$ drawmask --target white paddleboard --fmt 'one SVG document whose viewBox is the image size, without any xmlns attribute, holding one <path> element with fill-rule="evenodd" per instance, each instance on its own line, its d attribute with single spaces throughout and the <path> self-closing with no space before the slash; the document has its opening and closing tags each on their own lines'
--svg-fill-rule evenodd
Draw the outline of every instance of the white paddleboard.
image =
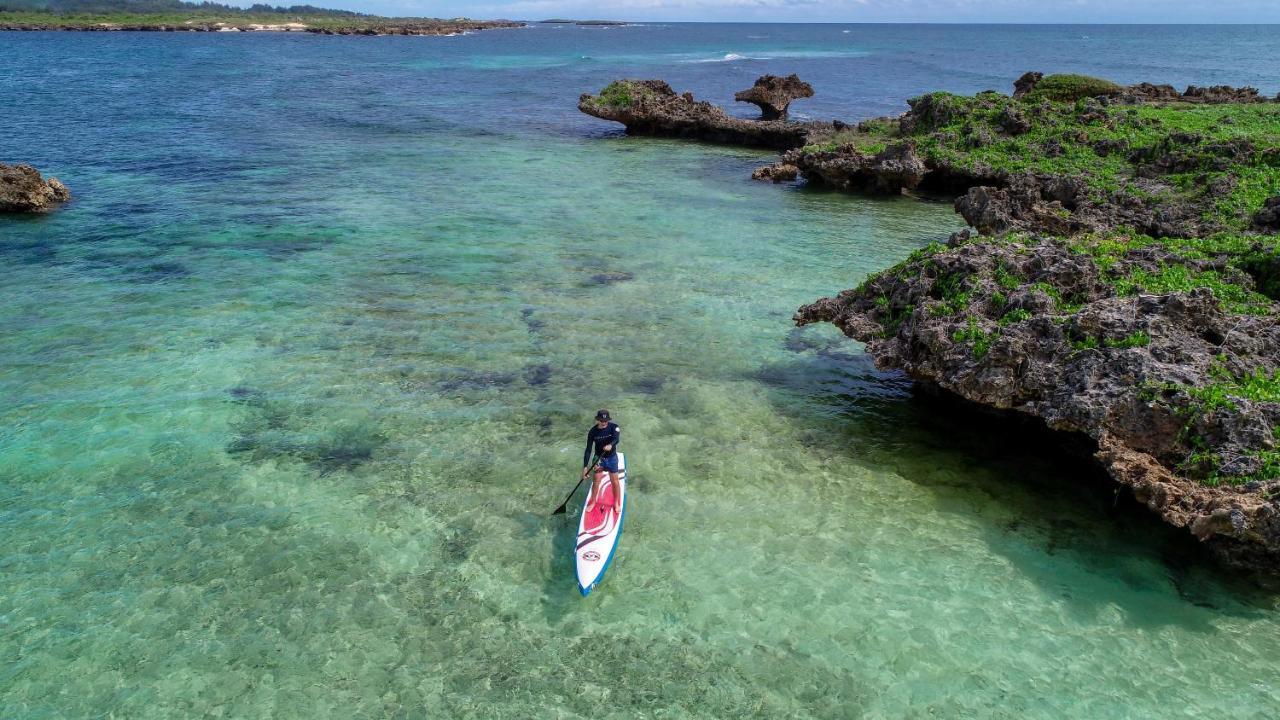
<svg viewBox="0 0 1280 720">
<path fill-rule="evenodd" d="M 599 471 L 601 500 L 592 507 L 587 507 L 585 499 L 575 546 L 575 560 L 578 585 L 583 596 L 588 595 L 600 582 L 614 557 L 621 533 L 627 504 L 625 455 L 618 452 L 619 487 L 615 488 L 607 472 Z M 620 511 L 615 511 L 613 507 L 614 492 L 620 493 L 621 498 Z"/>
</svg>

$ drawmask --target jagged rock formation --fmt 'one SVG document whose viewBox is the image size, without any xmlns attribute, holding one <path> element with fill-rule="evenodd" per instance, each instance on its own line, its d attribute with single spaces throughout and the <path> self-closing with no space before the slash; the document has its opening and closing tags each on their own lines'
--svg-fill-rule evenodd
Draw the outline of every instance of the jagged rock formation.
<svg viewBox="0 0 1280 720">
<path fill-rule="evenodd" d="M 1253 220 L 1255 228 L 1264 232 L 1280 232 L 1280 196 L 1274 196 L 1266 200 L 1263 206 L 1255 215 Z"/>
<path fill-rule="evenodd" d="M 910 110 L 900 117 L 861 122 L 854 131 L 840 132 L 832 142 L 810 144 L 784 153 L 780 163 L 796 167 L 805 179 L 849 191 L 880 193 L 921 191 L 961 195 L 955 205 L 968 223 L 986 234 L 1028 229 L 1056 233 L 1100 232 L 1130 226 L 1151 235 L 1194 237 L 1252 225 L 1261 229 L 1272 227 L 1274 208 L 1248 208 L 1250 189 L 1237 181 L 1241 172 L 1274 167 L 1280 148 L 1262 144 L 1233 129 L 1231 122 L 1213 122 L 1205 132 L 1165 131 L 1160 117 L 1143 117 L 1106 98 L 1064 104 L 1036 98 L 1036 89 L 1053 78 L 1033 82 L 1035 72 L 1018 80 L 1024 100 L 988 92 L 968 99 L 938 92 L 910 100 Z M 1203 97 L 1254 97 L 1252 90 L 1217 90 Z M 1180 113 L 1185 106 L 1176 103 L 1161 112 Z M 1261 110 L 1260 121 L 1270 122 L 1268 111 Z M 1251 100 L 1239 105 L 1264 107 Z M 1239 208 L 1224 214 L 1222 207 Z"/>
<path fill-rule="evenodd" d="M 1187 528 L 1232 561 L 1280 569 L 1280 436 L 1280 368 L 1280 329 L 1275 314 L 1232 313 L 1208 287 L 1182 292 L 1135 291 L 1128 283 L 1164 267 L 1193 265 L 1209 272 L 1235 264 L 1227 252 L 1198 259 L 1204 249 L 1137 238 L 1116 245 L 1033 236 L 971 241 L 966 232 L 946 248 L 933 248 L 853 289 L 800 308 L 796 323 L 831 322 L 849 336 L 864 342 L 880 368 L 893 368 L 984 405 L 1040 417 L 1052 429 L 1086 434 L 1097 442 L 1097 456 L 1113 477 L 1174 526 Z M 1235 485 L 1205 486 L 1210 476 L 1257 478 Z M 1267 310 L 1268 298 L 1253 296 L 1259 310 Z M 1260 240 L 1253 251 L 1263 256 L 1268 250 Z M 1100 251 L 1111 255 L 1107 263 L 1097 262 Z M 1255 286 L 1249 277 L 1240 277 L 1242 285 Z"/>
<path fill-rule="evenodd" d="M 793 123 L 780 120 L 754 121 L 731 117 L 721 108 L 709 102 L 696 100 L 690 93 L 677 94 L 666 82 L 659 80 L 622 80 L 610 84 L 599 95 L 583 94 L 578 101 L 580 111 L 598 118 L 622 123 L 630 134 L 686 138 L 741 145 L 785 149 L 798 147 L 834 132 L 832 123 Z"/>
<path fill-rule="evenodd" d="M 1028 72 L 1015 81 L 1013 98 L 1018 99 L 1036 98 L 1040 96 L 1062 101 L 1072 101 L 1086 97 L 1103 98 L 1113 98 L 1122 103 L 1135 104 L 1146 102 L 1165 103 L 1177 102 L 1195 104 L 1233 104 L 1267 102 L 1273 100 L 1262 96 L 1256 88 L 1248 87 L 1217 86 L 1205 87 L 1190 86 L 1180 93 L 1172 85 L 1143 82 L 1125 87 L 1110 82 L 1084 76 L 1049 76 L 1049 82 L 1044 84 L 1045 74 L 1038 72 Z"/>
<path fill-rule="evenodd" d="M 811 152 L 796 150 L 787 152 L 780 163 L 771 168 L 775 174 L 782 168 L 794 168 L 808 177 L 821 177 L 823 182 L 842 190 L 856 190 L 877 194 L 897 194 L 917 188 L 929 170 L 917 153 L 914 145 L 908 142 L 889 146 L 877 153 L 869 154 L 849 145 L 838 146 L 831 150 L 819 150 Z"/>
<path fill-rule="evenodd" d="M 807 178 L 845 189 L 876 192 L 922 190 L 960 194 L 954 207 L 983 237 L 957 233 L 947 247 L 933 246 L 851 290 L 800 308 L 796 323 L 832 322 L 848 336 L 864 341 L 879 367 L 896 368 L 974 402 L 1039 418 L 1054 429 L 1091 437 L 1098 459 L 1114 479 L 1171 524 L 1193 533 L 1230 564 L 1280 572 L 1280 285 L 1280 236 L 1248 234 L 1280 231 L 1280 196 L 1259 201 L 1257 189 L 1280 181 L 1280 116 L 1248 88 L 1191 88 L 1181 95 L 1166 86 L 1120 86 L 1079 76 L 1053 80 L 1030 72 L 1018 80 L 1015 99 L 989 92 L 968 99 L 939 92 L 915 99 L 904 117 L 863 123 L 832 145 L 806 146 L 783 156 Z M 895 149 L 898 156 L 914 155 L 911 174 L 873 161 Z M 1080 90 L 1106 89 L 1105 96 L 1056 101 Z M 1145 114 L 1131 108 L 1131 101 L 1158 104 Z M 1229 115 L 1205 105 L 1232 103 Z"/>
<path fill-rule="evenodd" d="M 1190 86 L 1180 94 L 1173 86 L 1166 84 L 1157 85 L 1144 82 L 1126 88 L 1120 96 L 1121 101 L 1132 103 L 1137 102 L 1181 102 L 1199 104 L 1227 104 L 1268 102 L 1273 100 L 1260 95 L 1256 88 L 1248 87 L 1215 86 L 1205 87 Z M 1280 95 L 1275 100 L 1280 101 Z"/>
<path fill-rule="evenodd" d="M 11 166 L 0 163 L 0 213 L 34 213 L 47 211 L 56 205 L 70 200 L 70 192 L 58 179 L 50 177 L 46 181 L 36 169 L 28 165 Z"/>
<path fill-rule="evenodd" d="M 812 86 L 800 80 L 797 75 L 793 74 L 786 77 L 767 75 L 762 76 L 755 81 L 753 87 L 735 94 L 735 101 L 753 103 L 761 109 L 761 120 L 778 120 L 787 118 L 790 103 L 797 99 L 812 97 L 814 93 Z"/>
<path fill-rule="evenodd" d="M 784 163 L 779 163 L 774 165 L 766 166 L 757 169 L 753 171 L 752 178 L 756 180 L 767 180 L 777 183 L 794 181 L 798 178 L 799 170 L 796 166 Z"/>
<path fill-rule="evenodd" d="M 1028 95 L 1039 81 L 1043 79 L 1044 74 L 1040 72 L 1030 71 L 1021 76 L 1014 84 L 1015 90 L 1013 97 L 1019 99 Z"/>
<path fill-rule="evenodd" d="M 1119 227 L 1132 227 L 1157 236 L 1197 236 L 1222 227 L 1204 218 L 1202 205 L 1198 203 L 1170 203 L 1166 206 L 1151 202 L 1132 192 L 1120 190 L 1099 195 L 1087 181 L 1072 177 L 1032 173 L 1001 174 L 987 180 L 993 184 L 973 187 L 955 201 L 955 208 L 968 224 L 985 234 L 998 234 L 1014 230 L 1031 229 L 1059 234 L 1106 231 Z"/>
</svg>

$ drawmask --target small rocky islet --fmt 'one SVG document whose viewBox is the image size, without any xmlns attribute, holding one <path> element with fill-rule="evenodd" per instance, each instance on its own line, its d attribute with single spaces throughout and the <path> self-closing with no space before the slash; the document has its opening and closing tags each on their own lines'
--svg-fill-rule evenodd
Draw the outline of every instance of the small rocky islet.
<svg viewBox="0 0 1280 720">
<path fill-rule="evenodd" d="M 0 214 L 15 214 L 42 213 L 70 200 L 71 194 L 67 187 L 55 177 L 44 178 L 36 168 L 26 164 L 8 165 L 0 162 Z"/>
<path fill-rule="evenodd" d="M 790 122 L 782 118 L 790 101 L 804 95 L 797 95 L 788 99 L 786 94 L 768 94 L 768 88 L 757 91 L 762 82 L 775 76 L 766 76 L 759 79 L 754 87 L 738 95 L 752 94 L 745 101 L 760 105 L 764 120 L 750 120 L 734 117 L 710 102 L 696 100 L 691 93 L 678 94 L 663 80 L 625 80 L 612 83 L 596 95 L 585 93 L 580 96 L 578 107 L 582 112 L 603 119 L 622 123 L 630 134 L 692 139 L 782 150 L 803 146 L 812 138 L 830 136 L 840 124 L 815 122 L 811 123 Z"/>
<path fill-rule="evenodd" d="M 971 228 L 919 250 L 901 264 L 868 277 L 859 286 L 799 308 L 796 324 L 829 322 L 865 345 L 880 369 L 894 369 L 980 405 L 1037 418 L 1054 430 L 1086 439 L 1109 476 L 1174 527 L 1186 528 L 1227 565 L 1280 574 L 1280 186 L 1280 98 L 1265 98 L 1252 88 L 1121 85 L 1098 78 L 1030 72 L 1017 79 L 1011 96 L 991 91 L 965 96 L 938 91 L 911 100 L 905 114 L 859 122 L 786 122 L 786 105 L 806 95 L 798 78 L 764 77 L 735 99 L 755 103 L 770 88 L 786 88 L 757 121 L 732 117 L 716 106 L 676 92 L 660 80 L 620 80 L 578 102 L 583 113 L 623 123 L 631 134 L 679 137 L 780 149 L 780 162 L 757 170 L 753 177 L 779 182 L 798 179 L 858 193 L 948 196 Z"/>
</svg>

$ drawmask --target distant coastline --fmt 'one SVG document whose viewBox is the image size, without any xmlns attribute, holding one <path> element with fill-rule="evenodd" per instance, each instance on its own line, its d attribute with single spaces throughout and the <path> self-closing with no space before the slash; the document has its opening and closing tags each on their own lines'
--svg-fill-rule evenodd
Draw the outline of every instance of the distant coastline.
<svg viewBox="0 0 1280 720">
<path fill-rule="evenodd" d="M 92 32 L 115 31 L 190 32 L 302 32 L 331 35 L 400 35 L 447 36 L 482 30 L 524 27 L 526 23 L 520 21 L 422 18 L 396 18 L 360 15 L 321 15 L 218 11 L 214 12 L 148 13 L 126 12 L 96 13 L 64 13 L 44 11 L 20 11 L 0 10 L 0 31 L 73 31 Z"/>
<path fill-rule="evenodd" d="M 538 21 L 539 24 L 571 24 L 581 26 L 625 26 L 633 24 L 627 21 L 609 20 L 581 20 L 554 18 Z"/>
</svg>

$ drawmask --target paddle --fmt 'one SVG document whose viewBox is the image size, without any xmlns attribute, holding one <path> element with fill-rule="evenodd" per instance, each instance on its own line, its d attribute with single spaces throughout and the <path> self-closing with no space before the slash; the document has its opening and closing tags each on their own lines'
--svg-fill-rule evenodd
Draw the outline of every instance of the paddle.
<svg viewBox="0 0 1280 720">
<path fill-rule="evenodd" d="M 599 456 L 595 456 L 590 469 L 587 474 L 583 475 L 573 489 L 565 499 L 565 501 L 551 514 L 561 514 L 566 512 L 567 504 L 582 483 L 590 474 L 594 472 L 599 462 Z"/>
</svg>

